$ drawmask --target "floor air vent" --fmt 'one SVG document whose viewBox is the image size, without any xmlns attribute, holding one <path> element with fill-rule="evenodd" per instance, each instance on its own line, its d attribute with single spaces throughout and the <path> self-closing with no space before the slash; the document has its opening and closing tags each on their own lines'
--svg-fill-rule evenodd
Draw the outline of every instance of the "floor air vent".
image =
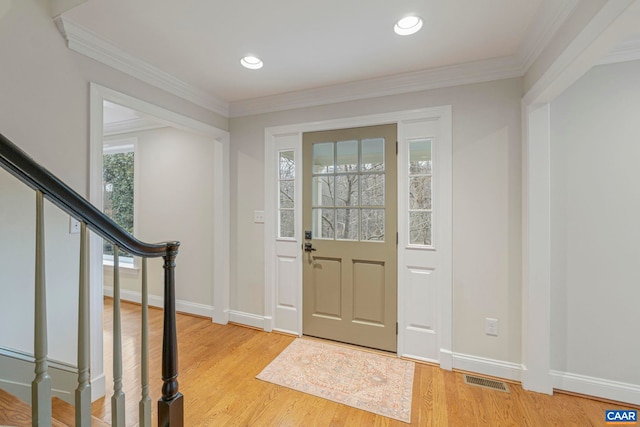
<svg viewBox="0 0 640 427">
<path fill-rule="evenodd" d="M 506 383 L 500 381 L 464 374 L 464 381 L 466 384 L 473 385 L 494 390 L 501 391 L 509 393 L 509 389 Z"/>
</svg>

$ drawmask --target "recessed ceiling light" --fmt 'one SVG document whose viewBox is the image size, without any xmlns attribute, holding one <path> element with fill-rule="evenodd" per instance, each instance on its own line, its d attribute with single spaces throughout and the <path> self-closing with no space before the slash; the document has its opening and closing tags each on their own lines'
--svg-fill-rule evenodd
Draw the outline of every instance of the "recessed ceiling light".
<svg viewBox="0 0 640 427">
<path fill-rule="evenodd" d="M 408 16 L 403 18 L 396 22 L 394 29 L 395 33 L 399 35 L 410 35 L 415 33 L 422 28 L 423 22 L 421 18 L 416 16 Z"/>
<path fill-rule="evenodd" d="M 263 67 L 263 62 L 258 58 L 254 56 L 246 56 L 241 59 L 241 63 L 245 68 L 252 69 L 259 69 Z"/>
</svg>

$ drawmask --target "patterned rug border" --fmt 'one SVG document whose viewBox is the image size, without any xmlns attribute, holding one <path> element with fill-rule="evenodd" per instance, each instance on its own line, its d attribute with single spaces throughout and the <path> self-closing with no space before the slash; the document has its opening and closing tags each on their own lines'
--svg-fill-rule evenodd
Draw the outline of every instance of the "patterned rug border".
<svg viewBox="0 0 640 427">
<path fill-rule="evenodd" d="M 411 418 L 411 409 L 415 363 L 407 360 L 356 349 L 345 346 L 307 339 L 297 338 L 286 348 L 266 367 L 255 378 L 356 408 L 404 422 L 409 423 Z M 291 368 L 291 358 L 309 351 L 316 351 L 320 349 L 333 352 L 337 358 L 347 355 L 362 358 L 370 365 L 375 366 L 381 364 L 385 366 L 392 366 L 397 372 L 400 389 L 395 393 L 384 393 L 383 400 L 389 399 L 391 394 L 398 401 L 394 406 L 385 405 L 379 400 L 373 400 L 338 390 L 338 384 L 332 389 L 312 384 L 308 381 L 300 381 L 298 369 Z M 282 363 L 289 368 L 281 367 Z"/>
</svg>

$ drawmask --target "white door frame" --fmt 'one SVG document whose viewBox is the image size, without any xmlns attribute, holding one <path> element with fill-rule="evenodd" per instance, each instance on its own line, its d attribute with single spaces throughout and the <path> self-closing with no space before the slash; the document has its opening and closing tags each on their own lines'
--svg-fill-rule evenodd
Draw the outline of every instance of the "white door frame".
<svg viewBox="0 0 640 427">
<path fill-rule="evenodd" d="M 434 324 L 424 328 L 404 316 L 406 307 L 402 300 L 408 298 L 403 252 L 408 248 L 398 245 L 398 355 L 439 363 L 443 368 L 452 369 L 452 177 L 452 117 L 451 106 L 429 108 L 283 126 L 265 128 L 265 280 L 264 331 L 277 330 L 302 335 L 302 232 L 302 198 L 298 193 L 295 198 L 295 239 L 277 239 L 277 182 L 278 178 L 277 161 L 278 150 L 293 150 L 298 157 L 302 152 L 302 133 L 308 132 L 397 123 L 399 142 L 423 135 L 415 134 L 421 122 L 434 122 L 438 124 L 438 141 L 443 168 L 450 173 L 439 176 L 438 199 L 438 211 L 440 215 L 433 234 L 438 233 L 437 250 L 441 254 L 438 261 L 439 271 L 435 291 L 438 299 Z M 417 341 L 428 341 L 431 326 L 437 329 L 437 351 L 431 355 L 423 352 L 424 344 Z M 296 158 L 296 189 L 301 189 L 302 176 L 301 169 L 301 156 Z M 402 231 L 406 208 L 401 208 L 401 198 L 399 193 L 398 229 Z M 287 276 L 287 283 L 283 284 L 277 281 L 280 276 Z M 279 256 L 276 245 L 283 248 Z M 399 177 L 399 182 L 404 182 L 404 177 Z"/>
<path fill-rule="evenodd" d="M 214 173 L 214 215 L 212 219 L 214 237 L 213 282 L 213 319 L 214 323 L 227 324 L 229 316 L 229 238 L 230 223 L 229 208 L 230 204 L 229 191 L 229 132 L 217 128 L 191 118 L 91 82 L 90 85 L 90 140 L 89 201 L 102 211 L 103 114 L 103 104 L 105 100 L 127 107 L 153 117 L 159 121 L 176 128 L 210 137 L 214 146 L 214 157 L 212 166 Z M 102 239 L 91 232 L 90 243 L 90 274 L 91 292 L 90 296 L 91 316 L 91 352 L 92 400 L 104 395 L 105 391 L 103 360 L 103 336 L 102 332 L 103 288 Z"/>
<path fill-rule="evenodd" d="M 582 31 L 556 59 L 542 76 L 522 99 L 522 153 L 523 249 L 523 266 L 522 366 L 522 384 L 524 389 L 549 394 L 553 393 L 554 384 L 550 373 L 551 363 L 551 273 L 550 160 L 551 139 L 550 135 L 551 113 L 550 103 L 569 87 L 618 44 L 636 31 L 640 12 L 640 0 L 621 0 L 613 2 L 607 2 Z"/>
</svg>

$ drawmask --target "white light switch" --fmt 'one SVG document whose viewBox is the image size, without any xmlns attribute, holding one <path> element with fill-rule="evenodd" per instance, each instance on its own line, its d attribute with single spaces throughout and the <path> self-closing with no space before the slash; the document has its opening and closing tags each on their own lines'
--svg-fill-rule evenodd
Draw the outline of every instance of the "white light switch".
<svg viewBox="0 0 640 427">
<path fill-rule="evenodd" d="M 80 221 L 79 221 L 72 217 L 69 217 L 69 234 L 75 234 L 80 233 L 81 226 L 80 225 Z"/>
<path fill-rule="evenodd" d="M 259 210 L 255 210 L 257 211 L 254 211 L 254 222 L 257 223 L 264 223 L 264 211 Z"/>
</svg>

